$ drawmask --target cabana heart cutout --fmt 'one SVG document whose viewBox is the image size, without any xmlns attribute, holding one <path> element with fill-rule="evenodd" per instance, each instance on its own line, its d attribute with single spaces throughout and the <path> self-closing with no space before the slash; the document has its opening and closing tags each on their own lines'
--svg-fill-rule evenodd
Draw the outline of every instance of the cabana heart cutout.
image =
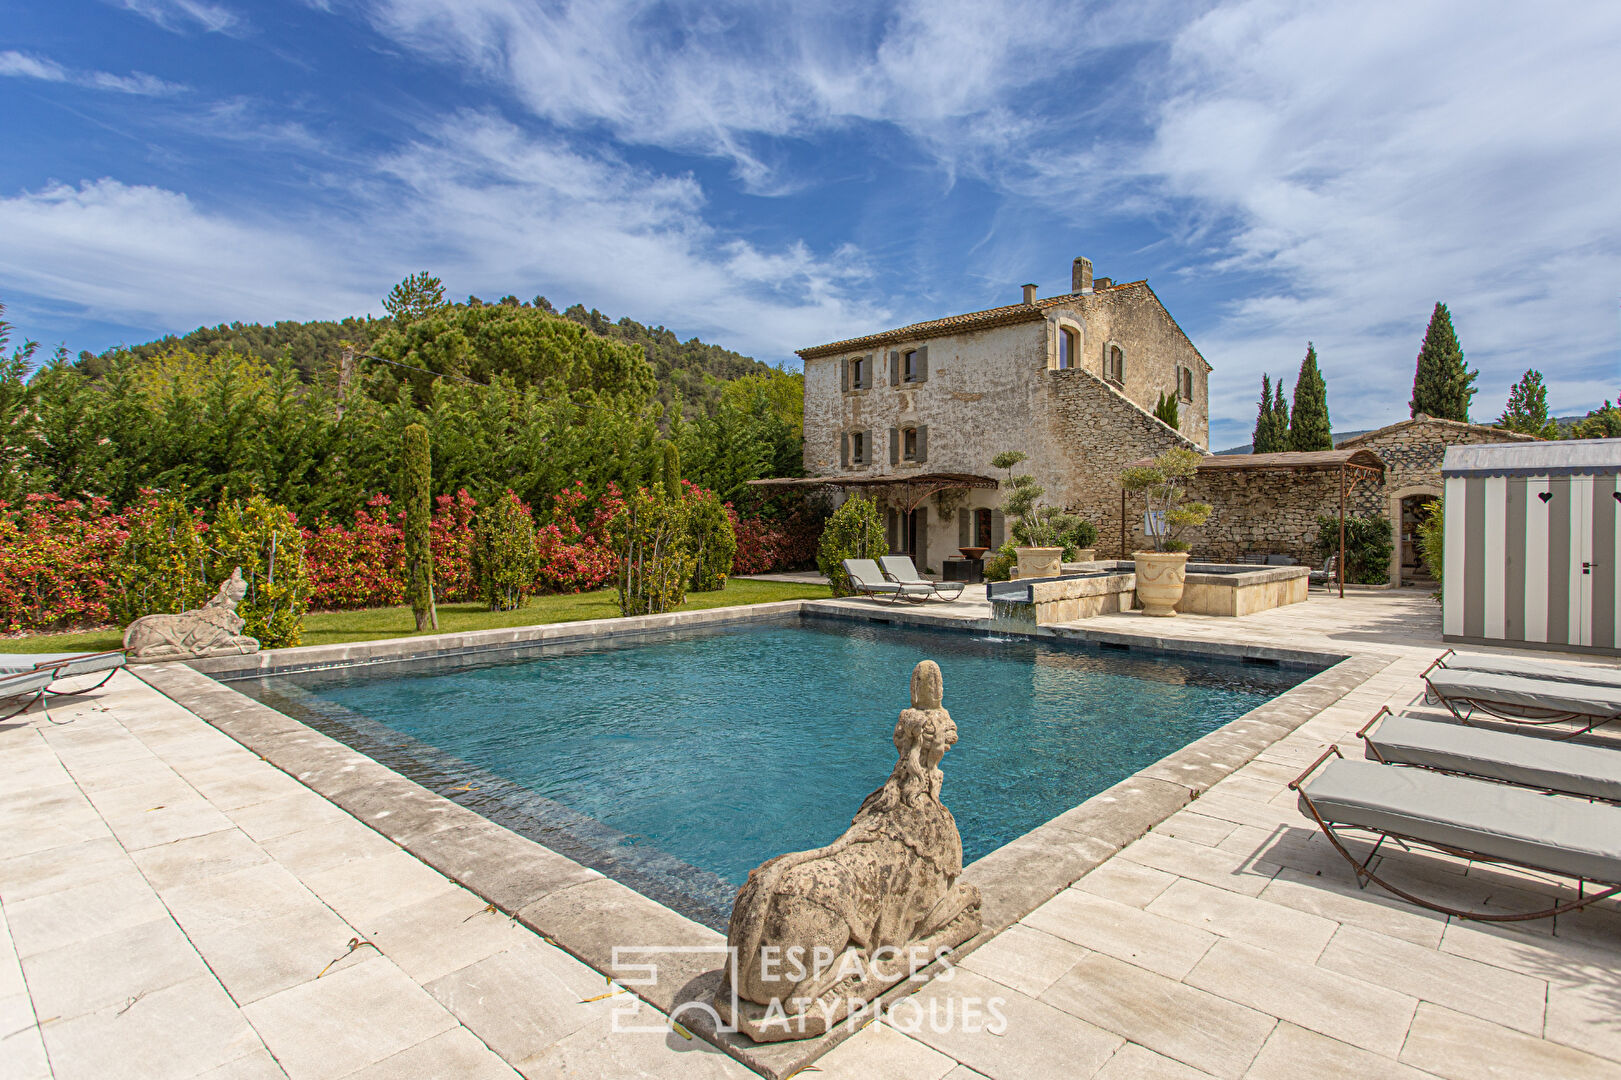
<svg viewBox="0 0 1621 1080">
<path fill-rule="evenodd" d="M 1538 497 L 1545 503 L 1549 502 L 1553 496 L 1551 491 L 1543 491 L 1538 493 Z"/>
<path fill-rule="evenodd" d="M 1613 492 L 1612 493 L 1613 498 L 1619 503 L 1621 503 L 1621 491 Z"/>
</svg>

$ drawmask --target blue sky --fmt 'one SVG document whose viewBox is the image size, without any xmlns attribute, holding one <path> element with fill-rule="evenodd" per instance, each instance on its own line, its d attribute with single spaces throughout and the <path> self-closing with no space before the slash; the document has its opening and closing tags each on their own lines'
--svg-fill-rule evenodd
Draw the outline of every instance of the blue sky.
<svg viewBox="0 0 1621 1080">
<path fill-rule="evenodd" d="M 230 320 L 308 319 L 374 311 L 393 282 L 425 267 L 456 296 L 545 295 L 561 306 L 578 301 L 793 366 L 793 349 L 906 322 L 1017 301 L 1022 282 L 1067 292 L 1070 260 L 1081 253 L 1116 280 L 1147 278 L 1213 366 L 1213 446 L 1246 441 L 1262 371 L 1293 378 L 1309 338 L 1321 357 L 1338 430 L 1405 418 L 1414 358 L 1434 300 L 1449 303 L 1470 363 L 1482 369 L 1473 415 L 1491 419 L 1525 367 L 1544 371 L 1556 412 L 1582 412 L 1621 391 L 1621 73 L 1621 5 L 1550 3 L 1057 3 L 542 3 L 517 0 L 309 0 L 272 5 L 234 0 L 8 0 L 0 33 L 0 295 L 19 334 L 77 352 Z"/>
</svg>

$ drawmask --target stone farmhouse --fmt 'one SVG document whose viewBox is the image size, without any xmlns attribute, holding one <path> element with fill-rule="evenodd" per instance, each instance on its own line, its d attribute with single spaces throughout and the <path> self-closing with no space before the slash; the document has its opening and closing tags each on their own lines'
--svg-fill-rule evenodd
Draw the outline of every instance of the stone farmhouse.
<svg viewBox="0 0 1621 1080">
<path fill-rule="evenodd" d="M 1117 475 L 1129 463 L 1175 446 L 1209 451 L 1208 364 L 1145 280 L 1121 284 L 1094 275 L 1089 259 L 1074 259 L 1070 293 L 1040 299 L 1028 284 L 1020 303 L 947 317 L 799 350 L 805 374 L 804 462 L 809 483 L 871 493 L 885 506 L 891 552 L 911 554 L 918 566 L 936 568 L 961 547 L 996 547 L 1008 539 L 991 459 L 1003 450 L 1023 451 L 1029 459 L 1019 467 L 1045 488 L 1044 501 L 1079 513 L 1098 526 L 1100 551 L 1121 547 L 1122 505 Z M 1174 430 L 1152 414 L 1162 392 L 1179 400 L 1179 427 Z"/>
</svg>

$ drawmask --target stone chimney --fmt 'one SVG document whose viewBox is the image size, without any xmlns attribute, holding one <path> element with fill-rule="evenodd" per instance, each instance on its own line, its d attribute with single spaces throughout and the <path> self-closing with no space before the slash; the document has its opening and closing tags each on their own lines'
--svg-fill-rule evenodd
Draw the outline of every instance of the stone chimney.
<svg viewBox="0 0 1621 1080">
<path fill-rule="evenodd" d="M 1093 267 L 1091 261 L 1085 257 L 1077 257 L 1073 260 L 1072 269 L 1072 292 L 1077 293 L 1090 292 L 1093 288 Z"/>
<path fill-rule="evenodd" d="M 1113 283 L 1113 279 L 1106 277 L 1099 277 L 1094 280 L 1094 289 L 1099 291 L 1110 288 Z"/>
<path fill-rule="evenodd" d="M 1028 283 L 1023 286 L 1023 303 L 1026 305 L 1032 305 L 1036 302 L 1037 285 Z"/>
</svg>

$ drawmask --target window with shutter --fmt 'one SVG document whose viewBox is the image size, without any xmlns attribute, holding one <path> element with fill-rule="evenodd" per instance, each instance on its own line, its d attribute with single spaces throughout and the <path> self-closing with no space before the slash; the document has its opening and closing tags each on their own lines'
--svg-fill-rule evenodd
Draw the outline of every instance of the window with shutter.
<svg viewBox="0 0 1621 1080">
<path fill-rule="evenodd" d="M 907 350 L 902 356 L 902 377 L 904 381 L 910 383 L 916 381 L 916 370 L 917 350 Z"/>
<path fill-rule="evenodd" d="M 1077 353 L 1076 344 L 1076 336 L 1073 330 L 1066 328 L 1060 328 L 1058 335 L 1058 345 L 1057 368 L 1061 370 L 1069 369 L 1074 366 L 1074 359 Z"/>
<path fill-rule="evenodd" d="M 1119 384 L 1124 384 L 1124 366 L 1125 362 L 1124 353 L 1121 347 L 1113 343 L 1109 343 L 1106 347 L 1105 365 L 1104 374 L 1106 380 Z"/>
<path fill-rule="evenodd" d="M 865 464 L 865 432 L 852 432 L 850 436 L 850 459 L 852 464 L 857 465 Z"/>
<path fill-rule="evenodd" d="M 855 357 L 848 362 L 848 389 L 860 389 L 864 387 L 864 371 L 866 361 L 864 357 Z"/>
<path fill-rule="evenodd" d="M 1185 402 L 1192 402 L 1194 397 L 1193 384 L 1193 373 L 1191 368 L 1181 367 L 1179 371 L 1179 398 Z"/>
<path fill-rule="evenodd" d="M 914 426 L 901 430 L 901 458 L 906 461 L 916 461 L 918 448 L 918 431 Z"/>
</svg>

